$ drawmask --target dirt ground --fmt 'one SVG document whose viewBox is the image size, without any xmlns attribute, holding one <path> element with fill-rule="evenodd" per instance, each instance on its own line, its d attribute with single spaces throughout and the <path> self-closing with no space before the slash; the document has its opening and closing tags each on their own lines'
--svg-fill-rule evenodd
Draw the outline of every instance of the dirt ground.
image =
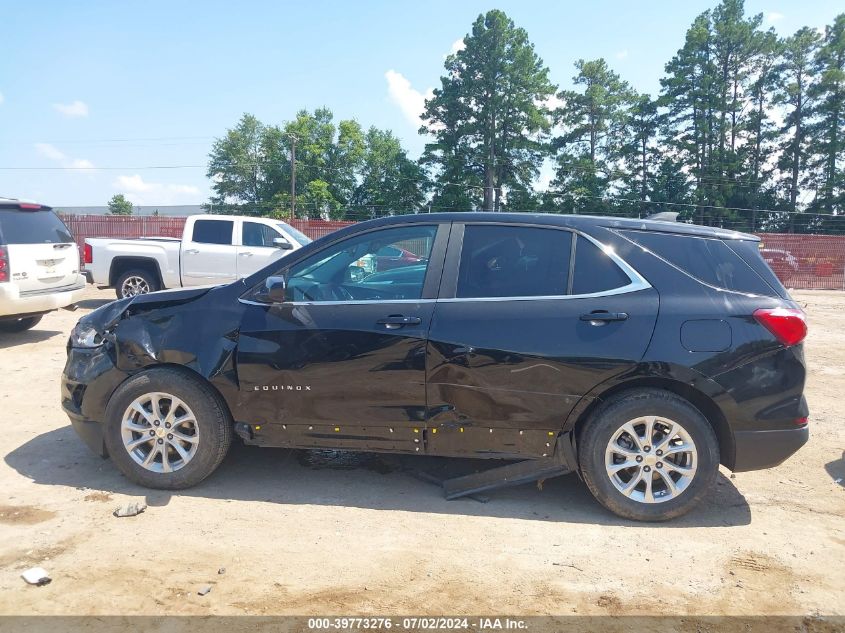
<svg viewBox="0 0 845 633">
<path fill-rule="evenodd" d="M 408 469 L 426 462 L 381 458 L 348 462 L 310 463 L 296 452 L 235 446 L 218 472 L 197 488 L 176 494 L 146 490 L 127 482 L 108 461 L 94 456 L 74 434 L 59 406 L 59 382 L 68 334 L 79 315 L 113 298 L 111 291 L 91 290 L 79 312 L 54 311 L 29 333 L 0 336 L 0 410 L 3 420 L 0 471 L 0 614 L 449 614 L 625 614 L 754 615 L 845 614 L 845 429 L 841 410 L 845 391 L 845 293 L 814 291 L 793 293 L 809 313 L 810 333 L 806 346 L 810 375 L 807 393 L 811 411 L 811 441 L 798 454 L 776 469 L 734 476 L 723 470 L 712 497 L 692 514 L 668 524 L 644 525 L 620 520 L 599 507 L 575 475 L 489 494 L 488 503 L 470 499 L 445 501 L 438 487 L 410 476 Z M 54 581 L 45 587 L 26 586 L 19 574 L 35 564 L 47 569 Z M 147 511 L 133 518 L 113 518 L 112 512 L 118 505 L 135 500 L 147 502 Z M 202 585 L 212 585 L 207 596 L 196 595 Z"/>
</svg>

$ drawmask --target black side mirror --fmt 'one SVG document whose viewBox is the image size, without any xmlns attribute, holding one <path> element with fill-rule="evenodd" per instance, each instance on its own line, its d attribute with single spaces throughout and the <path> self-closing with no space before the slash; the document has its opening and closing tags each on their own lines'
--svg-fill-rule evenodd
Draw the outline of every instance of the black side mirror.
<svg viewBox="0 0 845 633">
<path fill-rule="evenodd" d="M 264 296 L 267 298 L 268 302 L 275 303 L 284 303 L 287 299 L 286 279 L 282 276 L 271 276 L 266 279 Z"/>
<path fill-rule="evenodd" d="M 280 237 L 275 237 L 277 238 L 273 238 L 272 242 L 274 246 L 282 250 L 290 250 L 294 247 L 289 241 L 284 238 Z"/>
</svg>

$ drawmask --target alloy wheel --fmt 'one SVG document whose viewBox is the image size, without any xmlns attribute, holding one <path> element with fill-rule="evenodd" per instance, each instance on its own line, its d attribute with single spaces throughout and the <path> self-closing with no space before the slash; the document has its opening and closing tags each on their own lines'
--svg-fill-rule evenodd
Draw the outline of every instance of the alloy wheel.
<svg viewBox="0 0 845 633">
<path fill-rule="evenodd" d="M 695 477 L 698 461 L 697 449 L 690 435 L 680 423 L 660 416 L 642 416 L 626 422 L 613 434 L 606 447 L 605 456 L 606 473 L 617 490 L 632 500 L 648 504 L 665 502 L 678 497 L 689 487 Z"/>
<path fill-rule="evenodd" d="M 150 292 L 150 288 L 147 280 L 139 276 L 130 276 L 125 279 L 121 287 L 121 293 L 124 298 L 131 297 L 142 294 L 146 294 Z"/>
<path fill-rule="evenodd" d="M 194 414 L 185 402 L 173 395 L 161 392 L 153 392 L 138 397 L 129 406 L 123 416 L 121 423 L 121 435 L 124 447 L 135 462 L 149 471 L 160 473 L 174 472 L 184 467 L 196 454 L 199 443 L 199 428 Z"/>
</svg>

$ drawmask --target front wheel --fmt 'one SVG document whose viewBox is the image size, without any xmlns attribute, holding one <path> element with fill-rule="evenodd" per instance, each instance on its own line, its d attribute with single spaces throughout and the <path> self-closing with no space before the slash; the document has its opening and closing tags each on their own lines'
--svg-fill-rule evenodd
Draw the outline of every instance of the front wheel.
<svg viewBox="0 0 845 633">
<path fill-rule="evenodd" d="M 610 511 L 625 518 L 644 521 L 663 521 L 680 516 L 691 510 L 712 487 L 719 466 L 719 447 L 713 428 L 699 410 L 678 395 L 661 390 L 649 389 L 625 393 L 598 409 L 588 422 L 578 441 L 580 467 L 585 481 L 593 496 Z"/>
<path fill-rule="evenodd" d="M 227 407 L 210 385 L 184 371 L 171 368 L 153 368 L 130 378 L 118 388 L 108 403 L 105 418 L 105 440 L 109 454 L 121 472 L 134 482 L 147 487 L 161 489 L 183 489 L 197 484 L 214 472 L 225 456 L 231 443 L 233 423 Z"/>
<path fill-rule="evenodd" d="M 32 328 L 40 322 L 42 318 L 42 314 L 37 316 L 25 317 L 14 319 L 0 321 L 0 332 L 14 333 L 18 333 Z"/>
</svg>

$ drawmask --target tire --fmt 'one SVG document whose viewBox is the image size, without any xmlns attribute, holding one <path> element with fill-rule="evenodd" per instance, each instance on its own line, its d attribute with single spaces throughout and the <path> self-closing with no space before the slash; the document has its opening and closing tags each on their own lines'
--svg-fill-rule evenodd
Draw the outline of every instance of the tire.
<svg viewBox="0 0 845 633">
<path fill-rule="evenodd" d="M 621 517 L 641 521 L 663 521 L 678 517 L 690 511 L 712 489 L 720 461 L 718 442 L 713 428 L 700 411 L 687 401 L 671 392 L 655 389 L 644 389 L 623 393 L 604 404 L 590 417 L 578 440 L 578 459 L 583 478 L 593 496 L 607 509 Z M 650 443 L 646 444 L 648 423 L 653 424 Z M 631 422 L 636 438 L 622 427 Z"/>
<path fill-rule="evenodd" d="M 105 416 L 105 440 L 109 454 L 117 467 L 131 481 L 149 488 L 173 490 L 194 486 L 213 473 L 225 457 L 232 440 L 233 423 L 227 407 L 214 389 L 200 378 L 192 376 L 185 370 L 162 367 L 147 370 L 128 379 L 115 391 L 108 404 Z M 157 451 L 146 466 L 141 463 L 153 451 Z M 140 404 L 143 414 L 137 408 L 130 412 L 130 406 Z M 154 402 L 158 395 L 157 416 Z"/>
<path fill-rule="evenodd" d="M 145 294 L 160 290 L 158 280 L 155 275 L 144 269 L 131 269 L 120 275 L 115 284 L 115 290 L 118 299 L 126 298 L 140 294 Z"/>
<path fill-rule="evenodd" d="M 18 333 L 32 328 L 40 322 L 43 315 L 36 315 L 38 316 L 25 317 L 14 319 L 0 321 L 0 332 L 13 333 Z"/>
</svg>

